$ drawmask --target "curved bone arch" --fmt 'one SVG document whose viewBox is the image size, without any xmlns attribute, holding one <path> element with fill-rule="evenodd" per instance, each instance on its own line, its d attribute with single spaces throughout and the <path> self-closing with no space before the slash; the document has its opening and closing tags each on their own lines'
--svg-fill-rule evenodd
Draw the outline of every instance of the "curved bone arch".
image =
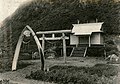
<svg viewBox="0 0 120 84">
<path fill-rule="evenodd" d="M 14 56 L 12 66 L 12 71 L 16 70 L 17 66 L 18 57 L 19 57 L 20 50 L 24 36 L 23 32 L 26 30 L 29 30 L 32 35 L 33 36 L 38 48 L 39 54 L 40 57 L 41 55 L 41 70 L 44 70 L 44 59 L 45 61 L 44 56 L 43 50 L 39 41 L 36 35 L 35 34 L 35 33 L 30 26 L 27 25 L 23 30 L 20 36 L 16 47 Z"/>
</svg>

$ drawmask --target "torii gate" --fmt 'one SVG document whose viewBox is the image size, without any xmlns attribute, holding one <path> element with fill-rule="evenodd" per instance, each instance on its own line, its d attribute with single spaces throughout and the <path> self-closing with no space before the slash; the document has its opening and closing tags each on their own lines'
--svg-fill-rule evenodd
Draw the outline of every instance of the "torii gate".
<svg viewBox="0 0 120 84">
<path fill-rule="evenodd" d="M 45 41 L 46 40 L 58 40 L 62 39 L 63 41 L 63 54 L 65 64 L 66 62 L 66 39 L 69 39 L 69 37 L 65 36 L 65 33 L 71 33 L 71 30 L 59 30 L 55 31 L 40 31 L 35 33 L 37 34 L 41 34 L 42 36 L 42 37 L 38 39 L 41 40 L 42 40 L 42 45 L 43 51 L 44 53 Z M 59 34 L 59 33 L 63 35 L 60 37 L 55 37 L 55 34 Z M 45 37 L 45 34 L 51 34 L 53 36 L 51 37 Z"/>
<path fill-rule="evenodd" d="M 44 57 L 43 48 L 42 48 L 40 43 L 37 37 L 31 27 L 27 25 L 23 30 L 20 36 L 16 47 L 14 56 L 12 66 L 12 71 L 16 70 L 18 58 L 19 56 L 20 50 L 24 36 L 24 34 L 23 34 L 25 30 L 29 30 L 32 35 L 33 36 L 38 48 L 39 54 L 41 57 L 41 70 L 44 70 L 44 59 L 45 61 Z"/>
</svg>

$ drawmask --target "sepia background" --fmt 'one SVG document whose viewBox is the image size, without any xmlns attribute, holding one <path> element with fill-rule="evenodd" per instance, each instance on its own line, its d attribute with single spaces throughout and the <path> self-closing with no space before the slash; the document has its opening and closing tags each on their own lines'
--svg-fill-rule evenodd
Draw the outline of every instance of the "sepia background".
<svg viewBox="0 0 120 84">
<path fill-rule="evenodd" d="M 8 81 L 13 82 L 17 84 L 52 84 L 56 83 L 61 84 L 120 84 L 120 58 L 119 60 L 120 54 L 120 0 L 31 0 L 1 0 L 0 3 L 0 82 Z M 83 29 L 85 33 L 86 31 L 91 29 L 87 24 L 96 24 L 102 22 L 99 32 L 94 32 L 102 34 L 96 34 L 97 38 L 102 37 L 101 43 L 102 45 L 97 44 L 92 46 L 92 42 L 90 42 L 90 38 L 94 31 L 87 36 L 77 35 L 75 36 L 80 40 L 72 39 L 75 43 L 74 46 L 70 44 L 71 35 L 75 35 L 75 32 L 70 32 L 75 28 L 74 24 L 78 26 L 79 34 L 81 31 L 81 25 L 84 24 L 88 29 Z M 31 31 L 27 30 L 29 33 L 28 38 L 22 31 L 27 27 L 31 28 L 35 32 L 37 37 L 42 41 L 37 40 L 42 44 L 42 48 L 44 48 L 45 64 L 45 68 L 41 69 L 42 62 L 40 60 L 42 54 L 38 54 L 38 50 L 34 39 L 35 35 L 31 34 Z M 16 55 L 14 56 L 17 43 L 21 34 L 23 39 L 21 41 L 22 44 L 20 50 L 19 58 L 18 59 L 17 68 L 12 69 L 12 64 L 16 66 L 13 60 Z M 61 34 L 48 34 L 49 31 L 54 32 L 61 32 L 60 30 L 64 31 L 69 30 L 67 31 L 71 31 L 63 35 L 63 31 Z M 63 53 L 65 41 L 63 41 L 66 37 L 70 37 L 66 42 L 66 59 Z M 46 40 L 46 36 L 51 38 L 54 40 L 50 41 Z M 55 37 L 59 37 L 61 39 L 55 42 Z M 41 35 L 38 35 L 37 32 L 42 32 Z M 95 39 L 94 41 L 96 44 L 98 40 Z M 89 47 L 88 45 L 83 45 L 86 43 L 89 43 Z M 43 34 L 46 31 L 48 35 Z M 75 44 L 78 42 L 79 40 L 79 44 Z M 84 43 L 82 46 L 80 43 Z M 95 29 L 92 25 L 93 30 Z M 89 35 L 89 40 L 87 39 Z M 7 79 L 4 81 L 2 80 Z"/>
<path fill-rule="evenodd" d="M 31 1 L 29 0 L 0 0 L 0 22 L 4 20 L 4 19 L 10 15 L 22 4 L 28 2 L 26 1 Z"/>
</svg>

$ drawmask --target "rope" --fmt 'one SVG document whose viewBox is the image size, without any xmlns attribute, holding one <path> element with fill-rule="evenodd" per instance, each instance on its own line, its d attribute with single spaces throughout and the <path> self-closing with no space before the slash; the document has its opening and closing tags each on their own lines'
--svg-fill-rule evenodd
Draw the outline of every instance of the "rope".
<svg viewBox="0 0 120 84">
<path fill-rule="evenodd" d="M 26 42 L 24 41 L 22 42 L 25 44 L 26 44 L 30 43 L 30 40 Z"/>
<path fill-rule="evenodd" d="M 58 48 L 56 46 L 56 44 L 58 44 L 62 42 L 60 40 L 64 38 L 62 35 L 61 37 L 58 41 L 57 39 L 57 42 L 51 42 L 47 40 L 44 38 L 44 40 L 50 44 L 52 44 L 50 48 L 49 46 L 48 48 L 43 51 L 45 52 L 50 51 L 50 49 L 52 49 L 54 47 Z M 52 51 L 53 52 L 54 51 L 56 53 L 53 49 Z M 61 46 L 61 45 L 62 44 L 58 45 Z"/>
<path fill-rule="evenodd" d="M 47 40 L 44 38 L 44 40 L 51 44 L 54 44 L 58 42 L 51 42 Z M 64 36 L 60 36 L 62 37 L 58 40 L 56 41 L 59 41 L 64 38 L 66 37 Z"/>
</svg>

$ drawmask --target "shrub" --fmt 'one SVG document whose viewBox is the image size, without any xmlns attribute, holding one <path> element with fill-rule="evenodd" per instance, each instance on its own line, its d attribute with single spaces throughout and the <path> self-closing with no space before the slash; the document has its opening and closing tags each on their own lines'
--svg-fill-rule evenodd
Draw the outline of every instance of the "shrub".
<svg viewBox="0 0 120 84">
<path fill-rule="evenodd" d="M 112 76 L 117 75 L 118 72 L 117 67 L 116 67 L 112 65 L 100 64 L 96 64 L 96 65 L 90 68 L 89 70 L 90 74 L 96 74 L 101 77 L 104 75 L 104 76 L 108 77 Z"/>
<path fill-rule="evenodd" d="M 27 76 L 27 78 L 31 78 L 36 80 L 40 80 L 50 82 L 54 82 L 60 84 L 99 84 L 96 82 L 101 82 L 103 83 L 107 81 L 102 80 L 102 76 L 103 77 L 106 79 L 107 79 L 111 76 L 112 76 L 116 75 L 118 71 L 115 69 L 117 68 L 111 65 L 102 64 L 98 64 L 92 67 L 84 67 L 68 66 L 54 66 L 50 68 L 50 71 L 46 72 L 39 70 L 33 73 L 32 72 L 30 76 Z"/>
<path fill-rule="evenodd" d="M 116 36 L 118 35 L 106 35 L 104 36 L 105 42 L 105 49 L 107 53 L 106 52 L 107 56 L 113 54 L 119 55 L 119 52 L 115 41 L 116 39 L 114 38 L 119 38 Z M 120 39 L 118 39 L 118 40 L 119 40 Z"/>
</svg>

